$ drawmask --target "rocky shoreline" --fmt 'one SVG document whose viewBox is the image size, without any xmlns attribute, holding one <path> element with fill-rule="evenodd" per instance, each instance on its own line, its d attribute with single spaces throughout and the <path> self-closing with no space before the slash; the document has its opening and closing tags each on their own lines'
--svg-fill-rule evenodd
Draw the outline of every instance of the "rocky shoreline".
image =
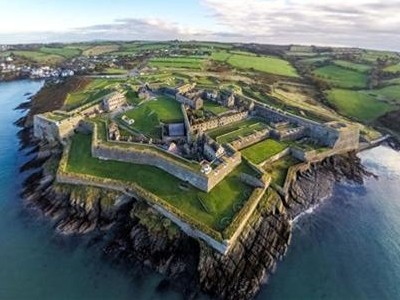
<svg viewBox="0 0 400 300">
<path fill-rule="evenodd" d="M 293 218 L 331 196 L 335 182 L 344 180 L 362 184 L 365 176 L 371 175 L 363 169 L 360 160 L 355 153 L 328 158 L 320 163 L 312 164 L 308 170 L 297 173 L 290 189 L 290 193 L 285 199 L 274 192 L 270 192 L 260 204 L 232 250 L 226 255 L 221 255 L 201 242 L 187 236 L 178 230 L 170 230 L 175 227 L 142 202 L 116 193 L 89 187 L 80 187 L 61 185 L 54 181 L 54 172 L 60 157 L 61 148 L 37 143 L 32 137 L 32 131 L 28 116 L 15 123 L 22 127 L 19 134 L 22 149 L 27 149 L 34 158 L 20 168 L 22 173 L 28 171 L 32 174 L 25 180 L 22 195 L 27 207 L 35 209 L 53 221 L 56 230 L 62 234 L 79 235 L 94 233 L 101 241 L 104 255 L 113 261 L 127 265 L 153 270 L 165 275 L 165 279 L 159 284 L 158 290 L 173 289 L 178 290 L 188 299 L 193 299 L 200 293 L 205 293 L 213 298 L 224 299 L 252 299 L 276 268 L 277 262 L 283 258 L 290 244 Z M 142 218 L 143 212 L 147 215 L 152 214 L 157 220 L 156 224 L 167 224 L 160 226 L 151 226 Z M 29 109 L 31 105 L 25 104 L 18 109 Z"/>
</svg>

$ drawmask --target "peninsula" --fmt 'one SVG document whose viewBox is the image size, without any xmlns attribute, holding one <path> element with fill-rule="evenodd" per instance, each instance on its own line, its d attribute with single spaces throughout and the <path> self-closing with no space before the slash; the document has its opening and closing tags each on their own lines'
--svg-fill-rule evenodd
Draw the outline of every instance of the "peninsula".
<svg viewBox="0 0 400 300">
<path fill-rule="evenodd" d="M 330 196 L 335 181 L 348 180 L 361 183 L 366 175 L 356 154 L 386 141 L 395 144 L 400 134 L 399 129 L 392 121 L 399 114 L 400 74 L 396 68 L 400 61 L 399 53 L 346 48 L 171 41 L 167 42 L 144 42 L 136 41 L 45 45 L 3 46 L 0 78 L 9 80 L 28 77 L 47 79 L 43 89 L 21 108 L 30 110 L 18 123 L 23 129 L 20 136 L 25 146 L 32 146 L 35 158 L 20 168 L 37 170 L 27 179 L 23 194 L 26 201 L 54 220 L 56 229 L 65 234 L 90 234 L 94 232 L 109 236 L 103 250 L 109 257 L 120 259 L 127 263 L 139 263 L 165 275 L 165 285 L 180 290 L 188 298 L 200 292 L 222 299 L 249 299 L 255 296 L 260 286 L 274 270 L 278 261 L 284 257 L 290 243 L 292 221 L 296 216 Z"/>
</svg>

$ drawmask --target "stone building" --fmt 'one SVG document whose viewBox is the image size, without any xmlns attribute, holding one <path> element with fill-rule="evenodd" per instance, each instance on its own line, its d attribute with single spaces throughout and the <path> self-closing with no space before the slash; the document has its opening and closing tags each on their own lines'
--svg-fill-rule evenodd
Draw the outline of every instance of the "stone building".
<svg viewBox="0 0 400 300">
<path fill-rule="evenodd" d="M 115 122 L 111 122 L 108 129 L 108 136 L 110 140 L 116 140 L 116 141 L 120 140 L 120 132 L 118 126 Z"/>
<path fill-rule="evenodd" d="M 126 100 L 125 95 L 119 92 L 113 92 L 113 93 L 106 95 L 103 99 L 103 107 L 105 111 L 109 112 L 114 110 L 126 104 Z"/>
<path fill-rule="evenodd" d="M 151 96 L 150 92 L 147 86 L 148 85 L 144 85 L 140 87 L 139 87 L 138 91 L 138 95 L 139 99 L 141 99 L 146 100 L 150 98 Z"/>
<path fill-rule="evenodd" d="M 190 107 L 195 110 L 201 109 L 203 106 L 203 100 L 201 97 L 197 96 L 196 96 L 193 98 L 189 98 L 184 95 L 178 93 L 177 95 L 176 93 L 175 99 L 179 102 Z"/>
<path fill-rule="evenodd" d="M 209 160 L 212 161 L 221 157 L 225 154 L 225 150 L 224 149 L 221 145 L 214 141 L 209 141 L 204 144 L 203 151 L 204 156 Z"/>
</svg>

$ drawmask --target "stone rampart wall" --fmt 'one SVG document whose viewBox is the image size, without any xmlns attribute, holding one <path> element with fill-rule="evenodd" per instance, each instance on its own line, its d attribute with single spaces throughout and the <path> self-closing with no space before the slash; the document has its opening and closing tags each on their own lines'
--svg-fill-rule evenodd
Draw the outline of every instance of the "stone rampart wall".
<svg viewBox="0 0 400 300">
<path fill-rule="evenodd" d="M 291 154 L 291 150 L 289 147 L 269 158 L 260 164 L 261 167 L 267 164 L 270 164 L 282 158 Z"/>
<path fill-rule="evenodd" d="M 187 182 L 203 191 L 209 191 L 209 181 L 207 177 L 199 171 L 197 172 L 184 167 L 176 162 L 167 160 L 153 151 L 135 149 L 135 147 L 120 147 L 116 144 L 111 146 L 100 142 L 97 146 L 93 145 L 92 150 L 92 156 L 102 159 L 113 160 L 145 165 L 152 165 L 169 173 L 183 181 Z"/>
<path fill-rule="evenodd" d="M 247 112 L 240 112 L 229 115 L 225 115 L 220 117 L 217 117 L 207 121 L 200 123 L 191 125 L 191 129 L 194 131 L 205 131 L 213 129 L 218 127 L 223 126 L 239 121 L 246 119 L 249 115 L 249 112 L 245 111 Z"/>
<path fill-rule="evenodd" d="M 235 152 L 229 157 L 224 157 L 224 162 L 218 166 L 206 175 L 200 172 L 200 167 L 196 169 L 190 167 L 181 162 L 182 158 L 178 157 L 174 158 L 169 158 L 158 153 L 156 149 L 150 149 L 155 146 L 150 145 L 146 148 L 141 149 L 137 148 L 133 145 L 129 148 L 129 143 L 117 142 L 103 142 L 97 138 L 97 125 L 94 126 L 92 141 L 92 156 L 102 159 L 107 159 L 133 163 L 147 165 L 151 165 L 161 169 L 178 178 L 183 181 L 187 182 L 201 190 L 208 192 L 233 171 L 233 169 L 241 163 L 241 156 L 240 152 Z M 175 155 L 167 153 L 173 157 Z M 143 147 L 142 143 L 140 146 Z"/>
<path fill-rule="evenodd" d="M 359 129 L 354 126 L 350 126 L 344 129 L 336 129 L 325 124 L 321 124 L 317 122 L 286 112 L 264 105 L 258 104 L 255 107 L 254 113 L 259 116 L 265 118 L 270 121 L 275 122 L 286 120 L 298 125 L 306 128 L 305 134 L 319 141 L 322 145 L 334 148 L 339 150 L 346 149 L 350 151 L 358 148 L 359 138 Z"/>
<path fill-rule="evenodd" d="M 268 129 L 263 129 L 247 136 L 238 138 L 238 139 L 230 143 L 235 150 L 240 150 L 244 148 L 248 147 L 261 141 L 269 137 L 270 135 L 270 130 Z"/>
</svg>

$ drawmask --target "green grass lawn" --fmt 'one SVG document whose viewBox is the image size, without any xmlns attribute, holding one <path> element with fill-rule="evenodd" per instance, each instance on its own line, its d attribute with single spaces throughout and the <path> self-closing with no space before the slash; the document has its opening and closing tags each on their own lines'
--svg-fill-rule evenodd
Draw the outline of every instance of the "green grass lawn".
<svg viewBox="0 0 400 300">
<path fill-rule="evenodd" d="M 226 126 L 221 127 L 208 131 L 209 136 L 216 140 L 222 144 L 231 142 L 235 140 L 241 136 L 243 137 L 253 133 L 257 130 L 260 130 L 266 127 L 266 124 L 257 119 L 248 119 L 230 124 Z"/>
<path fill-rule="evenodd" d="M 61 56 L 68 59 L 74 57 L 78 56 L 81 54 L 81 50 L 76 48 L 58 47 L 41 47 L 39 51 L 48 54 L 53 54 Z"/>
<path fill-rule="evenodd" d="M 327 92 L 327 98 L 330 103 L 338 110 L 338 112 L 344 115 L 356 118 L 362 121 L 371 121 L 391 110 L 391 105 L 385 102 L 377 100 L 377 98 L 368 94 L 368 93 L 360 91 L 355 91 L 340 89 L 334 89 Z"/>
<path fill-rule="evenodd" d="M 267 139 L 242 150 L 241 151 L 242 155 L 253 163 L 258 165 L 271 157 L 276 154 L 277 154 L 287 148 L 287 145 L 284 143 L 276 141 L 271 139 Z"/>
<path fill-rule="evenodd" d="M 283 187 L 283 186 L 285 182 L 288 170 L 291 167 L 301 162 L 291 156 L 287 156 L 271 164 L 267 164 L 264 166 L 264 170 L 271 175 L 272 183 L 274 183 L 278 185 L 279 186 Z"/>
<path fill-rule="evenodd" d="M 251 69 L 262 72 L 278 75 L 290 77 L 298 77 L 298 74 L 294 68 L 289 62 L 284 60 L 277 57 L 267 56 L 260 56 L 237 54 L 233 54 L 228 58 L 227 62 L 234 67 L 241 69 Z"/>
<path fill-rule="evenodd" d="M 206 110 L 212 112 L 212 113 L 217 115 L 228 111 L 229 109 L 223 106 L 222 106 L 215 102 L 207 100 L 204 100 L 203 105 L 204 110 Z"/>
<path fill-rule="evenodd" d="M 64 109 L 68 111 L 93 101 L 109 93 L 114 83 L 119 82 L 114 80 L 102 79 L 94 79 L 84 88 L 80 89 L 77 91 L 68 94 L 66 99 L 64 103 Z"/>
<path fill-rule="evenodd" d="M 192 187 L 187 190 L 180 189 L 179 187 L 183 182 L 175 177 L 155 167 L 121 162 L 100 160 L 92 157 L 90 152 L 91 136 L 80 134 L 76 134 L 72 139 L 72 143 L 66 171 L 86 174 L 103 178 L 108 178 L 130 182 L 134 182 L 151 192 L 167 201 L 172 205 L 211 228 L 220 231 L 226 228 L 229 222 L 238 210 L 241 204 L 245 202 L 252 191 L 251 187 L 242 183 L 239 177 L 240 173 L 243 172 L 254 175 L 254 172 L 247 164 L 243 163 L 236 168 L 232 173 L 217 185 L 209 194 Z M 201 197 L 202 204 L 199 197 Z"/>
<path fill-rule="evenodd" d="M 314 75 L 337 87 L 348 88 L 365 88 L 367 84 L 367 75 L 356 71 L 348 70 L 338 66 L 334 65 L 328 65 L 314 70 Z"/>
<path fill-rule="evenodd" d="M 141 132 L 146 135 L 156 138 L 160 138 L 161 133 L 159 125 L 160 125 L 160 121 L 166 123 L 181 122 L 183 119 L 183 117 L 179 103 L 173 99 L 167 97 L 159 96 L 156 100 L 152 100 L 144 102 L 140 106 L 125 113 L 128 117 L 135 120 L 135 123 L 131 127 L 136 130 Z"/>
<path fill-rule="evenodd" d="M 150 59 L 149 64 L 150 66 L 160 68 L 160 69 L 167 68 L 176 68 L 191 69 L 195 69 L 199 70 L 203 67 L 204 59 L 203 57 L 169 57 L 167 58 L 156 58 Z"/>
<path fill-rule="evenodd" d="M 342 67 L 346 69 L 350 69 L 355 71 L 364 73 L 370 71 L 372 68 L 373 67 L 368 65 L 355 63 L 343 60 L 336 60 L 335 59 L 334 64 L 340 67 Z"/>
<path fill-rule="evenodd" d="M 53 54 L 49 54 L 37 51 L 29 51 L 26 50 L 22 51 L 13 51 L 12 53 L 17 56 L 20 56 L 27 59 L 40 64 L 47 65 L 45 64 L 52 65 L 62 62 L 66 59 L 62 56 Z"/>
</svg>

